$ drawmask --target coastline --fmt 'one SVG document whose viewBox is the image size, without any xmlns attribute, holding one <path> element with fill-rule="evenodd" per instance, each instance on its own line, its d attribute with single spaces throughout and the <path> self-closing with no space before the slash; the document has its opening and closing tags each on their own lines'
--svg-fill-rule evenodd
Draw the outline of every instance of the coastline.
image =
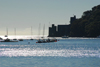
<svg viewBox="0 0 100 67">
<path fill-rule="evenodd" d="M 43 39 L 41 38 L 43 35 L 32 35 L 34 36 L 28 35 L 15 35 L 17 36 L 13 35 L 9 35 L 8 37 L 3 36 L 5 35 L 0 35 L 1 38 L 4 39 L 8 39 L 6 38 L 13 39 L 37 39 L 35 40 L 39 39 Z M 49 37 L 46 35 L 44 35 L 44 40 L 45 39 L 49 39 L 47 38 L 51 39 L 53 38 L 60 39 L 99 39 L 100 37 L 70 37 L 66 38 L 58 37 Z"/>
</svg>

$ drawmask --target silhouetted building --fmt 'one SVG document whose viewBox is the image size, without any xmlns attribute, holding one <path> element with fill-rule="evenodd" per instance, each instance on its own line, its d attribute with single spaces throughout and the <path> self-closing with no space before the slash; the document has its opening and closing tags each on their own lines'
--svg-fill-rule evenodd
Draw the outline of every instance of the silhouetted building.
<svg viewBox="0 0 100 67">
<path fill-rule="evenodd" d="M 58 25 L 57 37 L 61 37 L 65 35 L 68 36 L 70 31 L 70 25 Z"/>
<path fill-rule="evenodd" d="M 56 36 L 56 27 L 53 23 L 51 28 L 50 26 L 49 29 L 49 36 L 54 37 Z"/>
<path fill-rule="evenodd" d="M 70 31 L 70 25 L 61 25 L 55 26 L 53 23 L 51 28 L 50 26 L 49 29 L 49 37 L 61 37 L 65 35 L 68 36 Z"/>
<path fill-rule="evenodd" d="M 70 17 L 70 24 L 72 24 L 74 20 L 75 21 L 76 20 L 76 16 L 74 14 L 74 17 Z"/>
<path fill-rule="evenodd" d="M 61 25 L 55 26 L 53 23 L 51 28 L 50 26 L 49 29 L 49 35 L 47 36 L 52 37 L 60 37 L 65 36 L 63 35 L 69 36 L 70 32 L 70 27 L 74 20 L 75 21 L 76 20 L 76 16 L 74 14 L 74 17 L 71 17 L 70 20 L 70 24 L 68 25 Z"/>
</svg>

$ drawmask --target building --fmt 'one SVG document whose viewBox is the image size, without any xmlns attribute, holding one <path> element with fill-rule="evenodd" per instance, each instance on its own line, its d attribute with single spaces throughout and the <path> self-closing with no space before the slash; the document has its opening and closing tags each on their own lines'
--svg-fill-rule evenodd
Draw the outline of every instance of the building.
<svg viewBox="0 0 100 67">
<path fill-rule="evenodd" d="M 49 36 L 51 37 L 55 37 L 57 32 L 56 31 L 56 27 L 53 23 L 51 28 L 50 26 L 49 29 Z"/>
<path fill-rule="evenodd" d="M 75 21 L 76 20 L 76 16 L 74 14 L 74 17 L 70 17 L 70 24 L 72 24 L 74 20 Z"/>
<path fill-rule="evenodd" d="M 61 37 L 65 35 L 68 36 L 70 31 L 70 25 L 61 25 L 55 26 L 53 23 L 51 28 L 50 26 L 49 29 L 49 37 Z"/>
<path fill-rule="evenodd" d="M 69 36 L 70 32 L 70 27 L 74 20 L 75 21 L 76 20 L 76 16 L 74 14 L 74 17 L 71 17 L 70 20 L 70 24 L 68 25 L 61 25 L 55 26 L 53 23 L 51 28 L 50 26 L 49 29 L 49 35 L 47 36 L 52 37 L 60 37 L 65 36 L 63 35 Z"/>
<path fill-rule="evenodd" d="M 57 36 L 57 37 L 61 37 L 65 35 L 68 36 L 70 32 L 70 25 L 58 25 L 57 29 L 58 27 Z"/>
</svg>

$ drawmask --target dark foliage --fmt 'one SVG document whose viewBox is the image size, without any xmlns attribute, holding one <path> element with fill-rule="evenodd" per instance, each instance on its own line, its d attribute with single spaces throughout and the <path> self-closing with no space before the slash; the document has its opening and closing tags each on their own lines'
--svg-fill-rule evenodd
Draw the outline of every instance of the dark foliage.
<svg viewBox="0 0 100 67">
<path fill-rule="evenodd" d="M 70 32 L 70 36 L 77 37 L 84 37 L 82 36 L 89 37 L 96 37 L 100 35 L 100 5 L 93 7 L 92 10 L 90 10 L 83 12 L 83 14 L 81 18 L 80 19 L 76 19 L 71 25 L 71 29 L 70 27 L 71 31 Z"/>
</svg>

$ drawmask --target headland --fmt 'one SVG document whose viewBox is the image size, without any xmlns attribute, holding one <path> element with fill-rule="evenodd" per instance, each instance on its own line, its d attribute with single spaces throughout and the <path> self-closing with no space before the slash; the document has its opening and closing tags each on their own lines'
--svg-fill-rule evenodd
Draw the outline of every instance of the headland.
<svg viewBox="0 0 100 67">
<path fill-rule="evenodd" d="M 70 24 L 68 25 L 61 25 L 55 26 L 53 23 L 51 28 L 50 26 L 49 29 L 49 35 L 47 36 L 52 37 L 61 37 L 65 35 L 71 37 L 96 37 L 100 35 L 100 5 L 96 5 L 98 6 L 94 6 L 91 10 L 88 10 L 82 13 L 84 14 L 80 17 L 82 18 L 76 18 L 75 14 L 74 17 L 70 17 Z"/>
</svg>

